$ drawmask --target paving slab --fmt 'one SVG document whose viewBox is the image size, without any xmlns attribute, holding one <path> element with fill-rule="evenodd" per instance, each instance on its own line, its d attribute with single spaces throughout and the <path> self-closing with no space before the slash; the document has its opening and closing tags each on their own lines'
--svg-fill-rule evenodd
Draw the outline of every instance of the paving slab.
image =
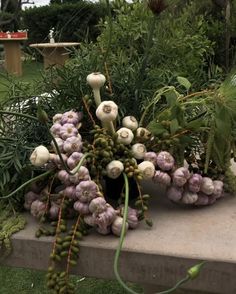
<svg viewBox="0 0 236 294">
<path fill-rule="evenodd" d="M 226 294 L 236 294 L 236 197 L 228 196 L 211 206 L 202 208 L 192 208 L 179 206 L 168 201 L 162 191 L 157 192 L 156 187 L 149 183 L 145 185 L 144 190 L 152 195 L 151 207 L 149 212 L 154 224 L 152 228 L 148 228 L 145 224 L 141 223 L 138 229 L 128 231 L 124 244 L 120 260 L 120 273 L 125 280 L 142 284 L 148 284 L 152 289 L 156 285 L 171 286 L 186 275 L 186 270 L 198 262 L 205 260 L 207 262 L 198 278 L 185 284 L 182 288 L 190 291 L 182 292 L 191 294 L 190 290 Z M 113 236 L 102 236 L 94 232 L 81 241 L 81 248 L 78 265 L 74 269 L 74 273 L 86 276 L 110 279 L 114 278 L 113 265 L 115 250 L 118 244 L 118 238 Z M 26 215 L 28 222 L 26 229 L 19 232 L 12 237 L 13 247 L 13 253 L 2 263 L 6 265 L 44 270 L 48 267 L 48 257 L 51 251 L 53 237 L 42 237 L 38 240 L 34 236 L 38 224 L 31 216 Z"/>
</svg>

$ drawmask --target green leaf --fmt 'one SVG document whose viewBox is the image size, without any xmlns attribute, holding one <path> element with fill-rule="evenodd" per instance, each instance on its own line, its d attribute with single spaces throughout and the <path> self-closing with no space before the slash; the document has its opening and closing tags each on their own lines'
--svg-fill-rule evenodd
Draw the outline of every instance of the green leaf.
<svg viewBox="0 0 236 294">
<path fill-rule="evenodd" d="M 164 94 L 164 95 L 166 98 L 167 103 L 169 107 L 173 107 L 176 103 L 178 97 L 175 91 L 171 90 L 165 93 Z"/>
<path fill-rule="evenodd" d="M 160 123 L 153 121 L 151 122 L 150 122 L 148 126 L 147 125 L 147 129 L 154 135 L 157 136 L 163 134 L 166 130 Z"/>
<path fill-rule="evenodd" d="M 187 79 L 184 77 L 178 76 L 177 78 L 177 82 L 178 81 L 180 85 L 184 86 L 186 89 L 187 90 L 189 90 L 191 86 L 191 84 L 188 79 Z"/>
<path fill-rule="evenodd" d="M 179 128 L 179 124 L 177 119 L 173 119 L 172 121 L 171 119 L 170 128 L 171 135 L 175 134 L 176 132 Z"/>
</svg>

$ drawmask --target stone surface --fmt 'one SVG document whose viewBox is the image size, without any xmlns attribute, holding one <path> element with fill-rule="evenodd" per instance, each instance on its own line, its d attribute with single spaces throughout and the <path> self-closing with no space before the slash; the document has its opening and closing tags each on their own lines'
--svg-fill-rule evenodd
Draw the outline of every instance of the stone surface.
<svg viewBox="0 0 236 294">
<path fill-rule="evenodd" d="M 203 260 L 208 261 L 197 279 L 185 284 L 182 288 L 207 292 L 227 294 L 236 294 L 236 252 L 235 248 L 236 242 L 236 198 L 230 196 L 216 202 L 213 206 L 201 208 L 180 207 L 168 201 L 161 192 L 155 192 L 153 185 L 148 184 L 145 189 L 152 197 L 150 215 L 154 223 L 153 228 L 148 228 L 144 223 L 136 230 L 128 232 L 124 244 L 120 260 L 120 273 L 124 279 L 142 284 L 171 286 L 184 277 L 188 268 Z M 94 232 L 85 238 L 81 243 L 81 250 L 78 265 L 73 272 L 81 275 L 102 278 L 114 278 L 113 270 L 113 263 L 115 250 L 118 244 L 118 238 L 111 236 L 101 236 Z M 37 240 L 34 235 L 37 225 L 36 221 L 27 215 L 28 224 L 25 230 L 13 235 L 13 252 L 3 263 L 7 265 L 39 269 L 48 269 L 48 257 L 52 248 L 52 238 L 43 237 Z"/>
</svg>

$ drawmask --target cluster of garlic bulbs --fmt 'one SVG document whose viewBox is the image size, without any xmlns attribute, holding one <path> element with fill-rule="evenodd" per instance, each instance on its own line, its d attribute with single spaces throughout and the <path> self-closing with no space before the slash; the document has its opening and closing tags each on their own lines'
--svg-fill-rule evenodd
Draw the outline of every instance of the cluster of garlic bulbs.
<svg viewBox="0 0 236 294">
<path fill-rule="evenodd" d="M 173 157 L 168 151 L 162 151 L 158 153 L 152 152 L 147 152 L 145 155 L 145 159 L 151 161 L 155 168 L 155 173 L 153 177 L 153 182 L 161 185 L 167 187 L 167 197 L 173 202 L 186 204 L 199 206 L 210 205 L 214 203 L 219 198 L 223 197 L 223 182 L 220 180 L 212 180 L 210 177 L 204 176 L 198 173 L 193 173 L 189 171 L 188 167 L 181 167 L 177 168 L 175 165 L 175 161 Z"/>
<path fill-rule="evenodd" d="M 112 233 L 119 236 L 121 232 L 122 223 L 123 219 L 119 208 L 115 209 L 105 200 L 96 182 L 91 179 L 90 172 L 86 160 L 82 162 L 84 154 L 82 138 L 79 132 L 81 122 L 82 114 L 74 111 L 69 111 L 63 114 L 56 114 L 53 118 L 53 124 L 50 130 L 54 137 L 57 147 L 55 146 L 55 142 L 51 142 L 53 152 L 50 153 L 48 149 L 44 146 L 37 146 L 31 155 L 30 160 L 33 165 L 38 167 L 47 166 L 55 170 L 57 179 L 60 183 L 58 187 L 54 188 L 54 196 L 57 190 L 57 197 L 54 201 L 53 196 L 48 205 L 44 199 L 45 193 L 45 188 L 38 191 L 30 191 L 25 194 L 25 208 L 31 211 L 32 215 L 39 218 L 46 213 L 51 220 L 56 220 L 58 217 L 61 201 L 64 196 L 69 202 L 70 212 L 68 209 L 68 215 L 74 215 L 79 213 L 84 219 L 85 223 L 96 228 L 99 233 L 104 234 Z M 114 160 L 107 165 L 107 174 L 114 178 L 121 174 L 124 169 L 118 161 Z M 138 223 L 138 215 L 136 210 L 129 208 L 129 213 L 132 220 L 129 225 L 129 216 L 128 214 L 127 228 L 135 228 Z M 70 171 L 65 170 L 60 158 L 56 152 L 58 148 L 62 158 Z M 81 166 L 77 169 L 77 165 Z M 48 195 L 50 196 L 51 190 Z"/>
</svg>

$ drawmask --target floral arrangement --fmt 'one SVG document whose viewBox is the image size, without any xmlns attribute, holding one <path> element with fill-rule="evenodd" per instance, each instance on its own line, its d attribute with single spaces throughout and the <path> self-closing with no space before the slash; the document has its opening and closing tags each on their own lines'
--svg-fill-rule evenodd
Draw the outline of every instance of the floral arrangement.
<svg viewBox="0 0 236 294">
<path fill-rule="evenodd" d="M 76 266 L 79 252 L 79 241 L 87 234 L 89 229 L 93 228 L 99 233 L 105 235 L 112 233 L 120 238 L 115 260 L 115 274 L 121 285 L 129 292 L 127 285 L 121 280 L 118 270 L 118 261 L 124 238 L 129 229 L 136 229 L 140 221 L 144 220 L 148 226 L 152 226 L 152 220 L 148 217 L 149 195 L 142 192 L 142 181 L 150 180 L 158 186 L 166 187 L 166 196 L 173 202 L 184 205 L 199 206 L 211 205 L 224 196 L 224 183 L 228 188 L 230 183 L 224 180 L 228 178 L 215 163 L 211 154 L 202 162 L 202 155 L 209 151 L 203 148 L 206 140 L 203 127 L 203 138 L 200 143 L 201 134 L 196 138 L 195 128 L 199 131 L 199 120 L 193 124 L 185 123 L 185 131 L 181 127 L 181 120 L 176 113 L 176 101 L 169 106 L 163 122 L 160 113 L 144 127 L 142 125 L 149 110 L 156 105 L 161 96 L 169 94 L 172 90 L 179 98 L 184 99 L 172 86 L 161 89 L 147 106 L 139 122 L 134 116 L 119 117 L 119 109 L 113 100 L 101 101 L 100 90 L 106 82 L 105 76 L 99 73 L 93 73 L 87 76 L 87 82 L 92 88 L 95 104 L 88 95 L 83 98 L 84 110 L 69 110 L 63 113 L 57 113 L 52 118 L 53 124 L 49 126 L 49 118 L 37 99 L 37 118 L 26 115 L 27 118 L 38 120 L 45 126 L 51 137 L 51 146 L 40 145 L 33 150 L 29 159 L 33 167 L 39 174 L 22 185 L 17 190 L 2 198 L 9 198 L 24 187 L 28 187 L 25 194 L 24 207 L 35 217 L 39 219 L 41 225 L 37 231 L 35 236 L 48 235 L 54 235 L 55 239 L 50 259 L 51 260 L 47 276 L 48 280 L 47 285 L 55 293 L 74 293 L 74 286 L 69 279 L 70 266 Z M 190 269 L 185 279 L 164 293 L 170 293 L 183 282 L 196 277 L 201 269 L 202 263 Z M 200 149 L 192 148 L 190 152 L 186 153 L 186 129 L 190 133 L 189 138 L 193 139 L 190 145 L 197 141 Z M 88 118 L 93 126 L 88 133 L 84 131 L 84 117 Z M 66 267 L 65 271 L 59 271 L 57 264 L 66 260 Z M 172 107 L 175 107 L 175 129 L 171 124 Z M 108 190 L 111 183 L 118 186 L 118 193 Z M 183 154 L 172 151 L 180 146 L 184 147 Z M 51 222 L 51 229 L 43 223 Z M 110 203 L 111 198 L 116 200 L 115 205 Z M 161 115 L 166 108 L 162 106 Z M 181 158 L 174 158 L 173 153 Z M 73 223 L 70 227 L 68 219 Z M 166 120 L 170 117 L 170 123 Z M 171 148 L 167 148 L 168 143 Z M 193 151 L 195 155 L 193 160 Z"/>
</svg>

